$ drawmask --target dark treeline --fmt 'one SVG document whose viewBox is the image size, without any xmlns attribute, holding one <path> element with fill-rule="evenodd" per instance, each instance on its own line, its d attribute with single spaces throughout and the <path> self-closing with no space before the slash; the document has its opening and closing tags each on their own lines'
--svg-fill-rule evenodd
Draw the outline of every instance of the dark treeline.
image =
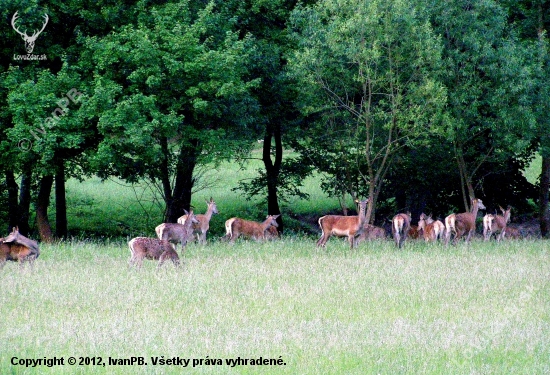
<svg viewBox="0 0 550 375">
<path fill-rule="evenodd" d="M 489 210 L 511 204 L 516 214 L 539 214 L 543 237 L 550 231 L 548 196 L 550 185 L 550 61 L 549 48 L 550 4 L 544 1 L 484 0 L 478 1 L 452 0 L 447 2 L 390 0 L 304 1 L 266 0 L 192 1 L 69 1 L 4 0 L 1 5 L 0 76 L 0 173 L 2 177 L 0 221 L 26 234 L 31 230 L 30 213 L 35 212 L 37 230 L 43 241 L 68 236 L 64 183 L 68 178 L 117 177 L 130 183 L 145 180 L 159 187 L 165 204 L 165 221 L 174 222 L 190 205 L 200 168 L 222 161 L 244 161 L 258 139 L 263 139 L 263 169 L 256 178 L 238 186 L 246 195 L 265 197 L 268 214 L 280 214 L 279 201 L 293 195 L 306 196 L 299 190 L 302 179 L 314 171 L 323 172 L 322 189 L 344 202 L 350 198 L 369 198 L 366 216 L 369 222 L 380 222 L 398 210 L 410 210 L 415 218 L 423 211 L 440 215 L 469 209 L 470 197 L 481 197 Z M 527 182 L 521 172 L 537 154 L 543 157 L 538 187 Z M 42 30 L 31 53 L 21 36 Z M 48 213 L 52 191 L 56 203 L 55 233 L 51 228 Z M 283 157 L 289 148 L 296 152 L 293 158 Z M 284 215 L 277 220 L 282 231 Z"/>
</svg>

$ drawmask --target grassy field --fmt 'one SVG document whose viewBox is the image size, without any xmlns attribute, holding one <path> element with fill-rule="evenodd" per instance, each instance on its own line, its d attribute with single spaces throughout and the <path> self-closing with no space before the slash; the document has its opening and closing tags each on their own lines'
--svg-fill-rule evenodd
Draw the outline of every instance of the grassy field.
<svg viewBox="0 0 550 375">
<path fill-rule="evenodd" d="M 326 197 L 320 190 L 318 176 L 307 179 L 304 185 L 312 200 L 295 199 L 282 205 L 286 221 L 297 230 L 280 241 L 264 243 L 238 241 L 234 246 L 219 241 L 225 220 L 234 215 L 258 219 L 265 215 L 265 204 L 259 200 L 250 202 L 231 190 L 241 178 L 251 178 L 260 163 L 254 160 L 244 171 L 230 163 L 208 173 L 209 187 L 196 193 L 193 202 L 199 213 L 206 209 L 205 199 L 215 198 L 220 214 L 213 217 L 208 246 L 188 245 L 184 268 L 177 270 L 170 264 L 157 271 L 155 262 L 146 261 L 142 270 L 128 268 L 129 253 L 125 239 L 140 235 L 152 236 L 163 215 L 147 185 L 129 187 L 121 182 L 90 179 L 82 183 L 72 180 L 67 183 L 70 230 L 76 236 L 70 241 L 40 247 L 42 252 L 33 271 L 8 263 L 0 273 L 0 344 L 0 374 L 459 374 L 550 374 L 550 244 L 546 241 L 532 240 L 463 244 L 447 247 L 411 241 L 400 251 L 389 240 L 363 244 L 352 252 L 344 239 L 330 239 L 325 250 L 315 248 L 316 237 L 300 234 L 300 226 L 288 217 L 294 215 L 319 215 L 339 208 L 337 200 Z M 12 365 L 26 359 L 64 358 L 63 367 Z M 111 365 L 110 360 L 142 356 L 146 366 Z M 174 359 L 189 360 L 188 366 L 152 364 L 155 359 Z M 250 364 L 261 358 L 285 363 L 278 365 Z M 248 363 L 232 367 L 227 361 L 240 358 Z M 84 361 L 101 365 L 78 365 L 81 356 Z M 77 365 L 68 365 L 69 356 L 77 359 Z"/>
<path fill-rule="evenodd" d="M 234 246 L 215 241 L 205 247 L 190 245 L 186 253 L 184 269 L 178 271 L 170 264 L 157 272 L 154 261 L 146 262 L 141 270 L 127 268 L 129 253 L 125 243 L 97 244 L 86 242 L 69 242 L 51 246 L 45 245 L 33 272 L 8 264 L 1 273 L 0 313 L 3 318 L 0 331 L 0 374 L 177 374 L 181 373 L 242 374 L 544 374 L 550 373 L 550 260 L 548 243 L 540 241 L 510 241 L 502 244 L 478 242 L 447 248 L 411 242 L 402 250 L 397 250 L 390 241 L 364 243 L 352 252 L 344 241 L 331 238 L 325 250 L 315 249 L 315 239 L 291 236 L 280 241 L 261 244 L 239 241 Z M 56 356 L 65 358 L 65 366 L 28 368 L 11 365 L 12 358 L 50 358 Z M 228 366 L 225 359 L 280 359 L 286 364 L 280 366 L 254 365 Z M 66 361 L 71 357 L 100 357 L 106 366 L 69 366 Z M 143 357 L 148 366 L 109 366 L 109 358 L 128 358 L 133 356 Z M 153 365 L 151 357 L 191 359 L 188 367 Z M 222 359 L 222 365 L 205 365 L 205 359 Z M 192 359 L 203 359 L 203 365 L 192 366 Z"/>
</svg>

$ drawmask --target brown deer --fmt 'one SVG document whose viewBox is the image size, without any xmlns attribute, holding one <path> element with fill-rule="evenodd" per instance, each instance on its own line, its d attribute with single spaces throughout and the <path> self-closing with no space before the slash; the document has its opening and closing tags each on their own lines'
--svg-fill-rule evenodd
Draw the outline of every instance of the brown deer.
<svg viewBox="0 0 550 375">
<path fill-rule="evenodd" d="M 177 268 L 180 266 L 180 260 L 173 244 L 168 241 L 155 238 L 141 237 L 136 237 L 129 241 L 128 245 L 131 253 L 131 257 L 129 261 L 130 266 L 135 265 L 139 268 L 141 268 L 143 259 L 160 260 L 156 268 L 160 268 L 166 260 L 171 260 Z"/>
<path fill-rule="evenodd" d="M 506 236 L 507 238 L 516 239 L 520 239 L 522 236 L 519 230 L 515 227 L 507 226 L 506 229 Z"/>
<path fill-rule="evenodd" d="M 197 241 L 202 244 L 206 244 L 206 234 L 209 229 L 209 224 L 213 214 L 219 214 L 216 205 L 211 196 L 210 201 L 206 201 L 207 205 L 207 210 L 205 214 L 201 214 L 195 215 L 199 223 L 193 223 L 193 229 L 197 236 Z M 184 215 L 177 219 L 177 223 L 184 225 L 187 219 L 188 215 Z"/>
<path fill-rule="evenodd" d="M 270 226 L 278 227 L 276 220 L 280 215 L 268 215 L 263 223 L 245 220 L 237 217 L 228 219 L 225 224 L 226 228 L 226 237 L 232 244 L 241 235 L 248 238 L 251 238 L 258 241 L 266 239 L 266 232 Z"/>
<path fill-rule="evenodd" d="M 506 210 L 499 206 L 500 209 L 503 215 L 496 215 L 488 214 L 484 216 L 483 221 L 484 230 L 483 232 L 485 241 L 488 241 L 493 233 L 499 233 L 496 237 L 497 241 L 499 241 L 504 238 L 507 232 L 507 223 L 510 222 L 511 208 L 509 205 Z"/>
<path fill-rule="evenodd" d="M 21 268 L 24 262 L 28 262 L 32 267 L 35 260 L 39 257 L 40 253 L 39 247 L 37 242 L 24 236 L 19 233 L 18 227 L 14 227 L 11 233 L 5 238 L 0 238 L 0 268 L 1 270 L 7 261 L 18 261 Z"/>
<path fill-rule="evenodd" d="M 331 236 L 343 237 L 347 237 L 351 248 L 357 247 L 357 243 L 356 239 L 361 233 L 366 220 L 366 207 L 368 200 L 356 201 L 359 207 L 359 214 L 355 216 L 327 215 L 321 217 L 318 221 L 320 227 L 322 231 L 322 236 L 317 242 L 317 247 L 324 247 L 326 243 Z"/>
<path fill-rule="evenodd" d="M 420 232 L 422 230 L 424 238 L 426 242 L 435 241 L 441 238 L 442 239 L 445 233 L 445 226 L 442 222 L 438 220 L 434 221 L 431 217 L 423 213 L 420 216 L 418 227 Z"/>
<path fill-rule="evenodd" d="M 401 213 L 394 216 L 392 220 L 392 233 L 397 247 L 400 249 L 407 238 L 410 227 L 410 222 L 411 220 L 410 213 Z"/>
<path fill-rule="evenodd" d="M 369 224 L 364 224 L 363 229 L 360 234 L 356 237 L 356 242 L 357 246 L 360 242 L 367 240 L 371 240 L 384 239 L 386 238 L 386 233 L 385 229 L 380 227 Z"/>
<path fill-rule="evenodd" d="M 422 235 L 421 228 L 417 225 L 410 225 L 407 233 L 408 237 L 409 237 L 412 239 L 417 239 Z"/>
<path fill-rule="evenodd" d="M 466 240 L 466 243 L 468 243 L 475 231 L 477 214 L 479 209 L 486 209 L 481 200 L 482 199 L 473 198 L 471 200 L 471 211 L 457 214 L 452 214 L 446 217 L 445 222 L 446 231 L 445 235 L 446 239 L 445 244 L 448 245 L 452 233 L 455 233 L 454 242 L 456 244 L 461 237 L 466 233 L 468 233 Z"/>
<path fill-rule="evenodd" d="M 173 241 L 177 244 L 179 242 L 182 248 L 182 256 L 187 243 L 193 236 L 193 224 L 200 223 L 197 219 L 192 210 L 188 212 L 184 210 L 189 219 L 186 220 L 185 224 L 171 223 L 163 223 L 159 225 L 154 229 L 159 239 L 164 240 Z"/>
</svg>

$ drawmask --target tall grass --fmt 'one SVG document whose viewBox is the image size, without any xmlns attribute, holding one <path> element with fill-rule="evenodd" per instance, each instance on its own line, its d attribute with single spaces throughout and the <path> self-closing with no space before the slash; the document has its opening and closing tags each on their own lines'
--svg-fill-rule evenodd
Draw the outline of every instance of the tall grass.
<svg viewBox="0 0 550 375">
<path fill-rule="evenodd" d="M 3 318 L 0 331 L 0 373 L 31 374 L 69 374 L 80 373 L 137 374 L 194 373 L 233 374 L 543 374 L 550 372 L 550 271 L 549 244 L 541 241 L 509 241 L 502 244 L 477 242 L 447 248 L 410 242 L 400 251 L 389 241 L 365 243 L 351 252 L 344 240 L 331 239 L 324 250 L 315 248 L 314 239 L 299 236 L 262 244 L 240 240 L 234 245 L 212 240 L 208 246 L 189 245 L 186 253 L 184 270 L 176 271 L 170 263 L 158 272 L 154 262 L 145 262 L 142 270 L 127 268 L 129 252 L 125 243 L 96 244 L 89 242 L 72 242 L 44 246 L 34 270 L 21 270 L 9 263 L 1 273 L 0 313 Z M 66 366 L 61 367 L 28 369 L 12 366 L 9 361 L 15 356 L 21 358 L 101 356 L 105 362 L 110 357 L 144 356 L 149 366 Z M 150 356 L 193 358 L 283 358 L 285 366 L 201 366 L 190 368 L 152 365 Z"/>
</svg>

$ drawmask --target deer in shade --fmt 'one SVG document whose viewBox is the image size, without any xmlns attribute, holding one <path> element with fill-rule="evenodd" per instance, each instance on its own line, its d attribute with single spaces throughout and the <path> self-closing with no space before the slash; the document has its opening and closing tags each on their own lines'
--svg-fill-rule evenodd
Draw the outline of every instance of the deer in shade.
<svg viewBox="0 0 550 375">
<path fill-rule="evenodd" d="M 163 223 L 159 225 L 154 229 L 159 239 L 164 240 L 173 241 L 181 244 L 182 250 L 182 254 L 183 256 L 184 249 L 188 241 L 192 238 L 193 234 L 193 225 L 200 223 L 197 219 L 192 210 L 188 213 L 185 209 L 184 211 L 188 217 L 184 224 L 172 223 Z"/>
<path fill-rule="evenodd" d="M 370 224 L 364 224 L 363 229 L 360 234 L 356 237 L 356 243 L 358 244 L 363 241 L 368 240 L 386 239 L 386 232 L 384 228 L 380 227 Z"/>
<path fill-rule="evenodd" d="M 171 260 L 177 268 L 180 266 L 180 260 L 173 244 L 168 241 L 155 238 L 141 237 L 137 237 L 130 240 L 128 244 L 131 253 L 131 257 L 129 261 L 130 266 L 135 265 L 139 268 L 141 267 L 143 259 L 159 260 L 157 268 L 161 267 L 166 260 Z"/>
<path fill-rule="evenodd" d="M 442 222 L 438 220 L 434 221 L 431 217 L 423 213 L 420 216 L 418 224 L 419 231 L 422 230 L 424 238 L 426 242 L 433 242 L 439 239 L 443 239 L 445 232 L 445 226 Z"/>
<path fill-rule="evenodd" d="M 268 215 L 262 223 L 258 222 L 241 219 L 236 217 L 228 219 L 225 224 L 226 230 L 226 238 L 230 240 L 233 244 L 237 238 L 242 235 L 242 236 L 256 240 L 265 240 L 267 237 L 266 232 L 271 226 L 278 227 L 276 220 L 280 215 Z"/>
<path fill-rule="evenodd" d="M 19 233 L 18 227 L 14 227 L 11 233 L 5 238 L 0 238 L 0 270 L 5 265 L 6 261 L 18 261 L 21 267 L 26 261 L 32 266 L 35 260 L 39 257 L 40 253 L 39 247 L 37 242 L 24 236 Z"/>
<path fill-rule="evenodd" d="M 509 205 L 506 210 L 499 206 L 500 209 L 503 215 L 496 215 L 488 214 L 484 216 L 483 221 L 483 225 L 484 229 L 483 232 L 485 241 L 488 241 L 493 233 L 498 233 L 496 237 L 497 241 L 499 241 L 504 238 L 507 232 L 507 224 L 510 220 L 511 211 L 511 207 Z"/>
<path fill-rule="evenodd" d="M 195 216 L 199 222 L 197 223 L 193 223 L 193 229 L 196 236 L 198 242 L 202 244 L 206 244 L 206 235 L 209 229 L 209 224 L 213 214 L 218 214 L 218 210 L 215 202 L 211 196 L 210 201 L 206 201 L 207 205 L 207 210 L 205 214 L 199 214 Z M 184 225 L 188 217 L 187 213 L 179 218 L 178 217 L 177 223 Z"/>
<path fill-rule="evenodd" d="M 411 219 L 410 213 L 399 213 L 392 218 L 392 234 L 394 238 L 397 247 L 401 248 L 407 238 L 409 232 Z"/>
<path fill-rule="evenodd" d="M 445 225 L 446 229 L 445 238 L 445 244 L 448 245 L 452 233 L 455 233 L 454 242 L 456 244 L 463 235 L 467 233 L 466 243 L 470 242 L 471 236 L 475 233 L 477 213 L 479 209 L 485 209 L 481 199 L 473 198 L 471 200 L 471 211 L 467 212 L 449 215 L 445 219 Z"/>
<path fill-rule="evenodd" d="M 362 233 L 366 218 L 366 207 L 369 199 L 361 201 L 356 201 L 359 207 L 359 211 L 358 215 L 352 216 L 330 215 L 326 215 L 319 218 L 318 223 L 322 232 L 321 238 L 317 242 L 317 247 L 324 247 L 331 236 L 343 237 L 347 237 L 351 248 L 357 247 L 357 237 Z"/>
</svg>

